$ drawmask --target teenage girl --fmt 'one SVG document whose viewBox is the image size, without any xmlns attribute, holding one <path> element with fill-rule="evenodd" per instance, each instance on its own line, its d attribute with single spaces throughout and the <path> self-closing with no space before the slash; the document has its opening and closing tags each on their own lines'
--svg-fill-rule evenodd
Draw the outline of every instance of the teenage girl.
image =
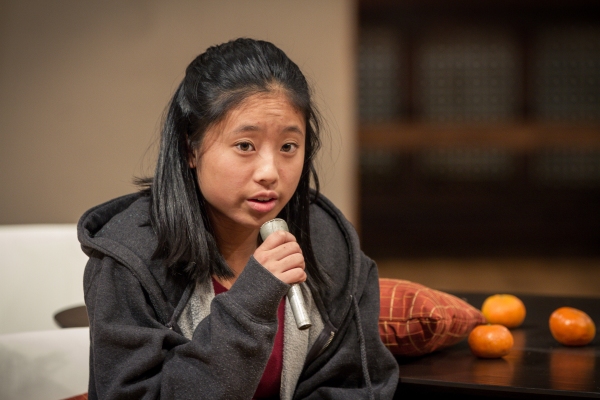
<svg viewBox="0 0 600 400">
<path fill-rule="evenodd" d="M 79 239 L 89 259 L 83 280 L 91 334 L 89 399 L 169 399 L 392 399 L 398 379 L 397 362 L 381 342 L 378 331 L 379 290 L 376 264 L 362 253 L 354 228 L 331 202 L 321 195 L 313 162 L 320 144 L 318 118 L 305 77 L 284 52 L 268 42 L 240 38 L 211 48 L 193 60 L 169 105 L 161 135 L 160 151 L 154 177 L 139 181 L 140 191 L 94 207 L 83 215 L 78 226 Z M 293 284 L 299 286 L 312 326 L 307 329 L 298 329 L 287 294 Z M 277 217 L 286 221 L 290 231 L 276 231 L 263 240 L 258 231 L 265 222 Z"/>
</svg>

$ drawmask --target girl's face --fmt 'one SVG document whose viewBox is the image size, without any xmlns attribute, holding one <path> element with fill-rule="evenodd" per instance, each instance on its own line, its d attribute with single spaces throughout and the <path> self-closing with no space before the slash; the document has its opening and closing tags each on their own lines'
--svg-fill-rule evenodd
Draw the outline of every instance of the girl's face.
<svg viewBox="0 0 600 400">
<path fill-rule="evenodd" d="M 303 116 L 289 101 L 283 92 L 252 95 L 235 108 L 228 112 L 223 121 L 209 128 L 201 145 L 193 153 L 190 163 L 191 167 L 196 169 L 200 189 L 206 199 L 209 216 L 218 236 L 232 230 L 248 229 L 257 231 L 264 222 L 276 217 L 293 195 L 299 182 L 304 163 L 306 127 Z"/>
</svg>

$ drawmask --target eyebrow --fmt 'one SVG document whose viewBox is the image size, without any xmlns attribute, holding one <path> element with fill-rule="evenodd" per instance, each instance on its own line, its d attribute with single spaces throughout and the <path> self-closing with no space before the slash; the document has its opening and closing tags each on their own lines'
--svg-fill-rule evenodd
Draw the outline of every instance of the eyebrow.
<svg viewBox="0 0 600 400">
<path fill-rule="evenodd" d="M 242 125 L 231 132 L 235 134 L 247 132 L 256 132 L 261 130 L 258 126 L 254 125 Z M 285 127 L 282 131 L 282 133 L 296 133 L 300 135 L 304 135 L 306 133 L 300 129 L 301 128 L 296 125 L 292 125 Z"/>
</svg>

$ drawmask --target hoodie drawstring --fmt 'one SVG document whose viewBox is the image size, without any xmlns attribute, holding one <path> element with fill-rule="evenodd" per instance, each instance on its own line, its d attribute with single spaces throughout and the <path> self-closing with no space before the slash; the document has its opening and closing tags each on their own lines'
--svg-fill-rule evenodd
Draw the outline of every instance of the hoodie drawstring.
<svg viewBox="0 0 600 400">
<path fill-rule="evenodd" d="M 363 375 L 367 386 L 369 395 L 369 399 L 373 400 L 375 399 L 368 369 L 367 353 L 366 352 L 365 341 L 363 333 L 362 326 L 358 304 L 355 296 L 352 296 L 352 301 L 354 308 L 355 320 L 357 327 L 359 338 L 361 357 L 361 363 Z"/>
<path fill-rule="evenodd" d="M 193 292 L 195 288 L 195 284 L 191 283 L 187 285 L 187 286 L 180 300 L 171 317 L 170 321 L 166 324 L 167 328 L 171 329 L 175 329 L 178 333 L 181 333 L 177 325 L 177 321 L 179 317 L 183 311 Z"/>
</svg>

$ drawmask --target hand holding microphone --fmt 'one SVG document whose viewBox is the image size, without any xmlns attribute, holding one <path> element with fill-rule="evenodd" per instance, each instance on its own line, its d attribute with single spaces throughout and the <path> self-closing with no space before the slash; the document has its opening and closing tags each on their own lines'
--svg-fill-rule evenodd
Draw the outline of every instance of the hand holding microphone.
<svg viewBox="0 0 600 400">
<path fill-rule="evenodd" d="M 294 237 L 290 234 L 289 241 L 282 237 L 283 243 L 280 243 L 273 248 L 269 248 L 262 254 L 257 254 L 257 260 L 262 264 L 269 269 L 270 265 L 265 265 L 271 261 L 270 259 L 275 259 L 278 268 L 277 273 L 284 275 L 287 271 L 294 272 L 300 262 L 304 267 L 304 261 L 299 246 L 296 241 L 290 239 Z M 309 328 L 311 324 L 305 304 L 300 286 L 294 282 L 288 292 L 287 296 L 298 327 L 301 330 Z M 289 232 L 287 224 L 284 220 L 277 218 L 267 222 L 261 226 L 260 231 L 261 238 L 265 241 L 269 235 L 277 231 L 282 231 Z M 302 257 L 301 261 L 298 257 Z"/>
</svg>

